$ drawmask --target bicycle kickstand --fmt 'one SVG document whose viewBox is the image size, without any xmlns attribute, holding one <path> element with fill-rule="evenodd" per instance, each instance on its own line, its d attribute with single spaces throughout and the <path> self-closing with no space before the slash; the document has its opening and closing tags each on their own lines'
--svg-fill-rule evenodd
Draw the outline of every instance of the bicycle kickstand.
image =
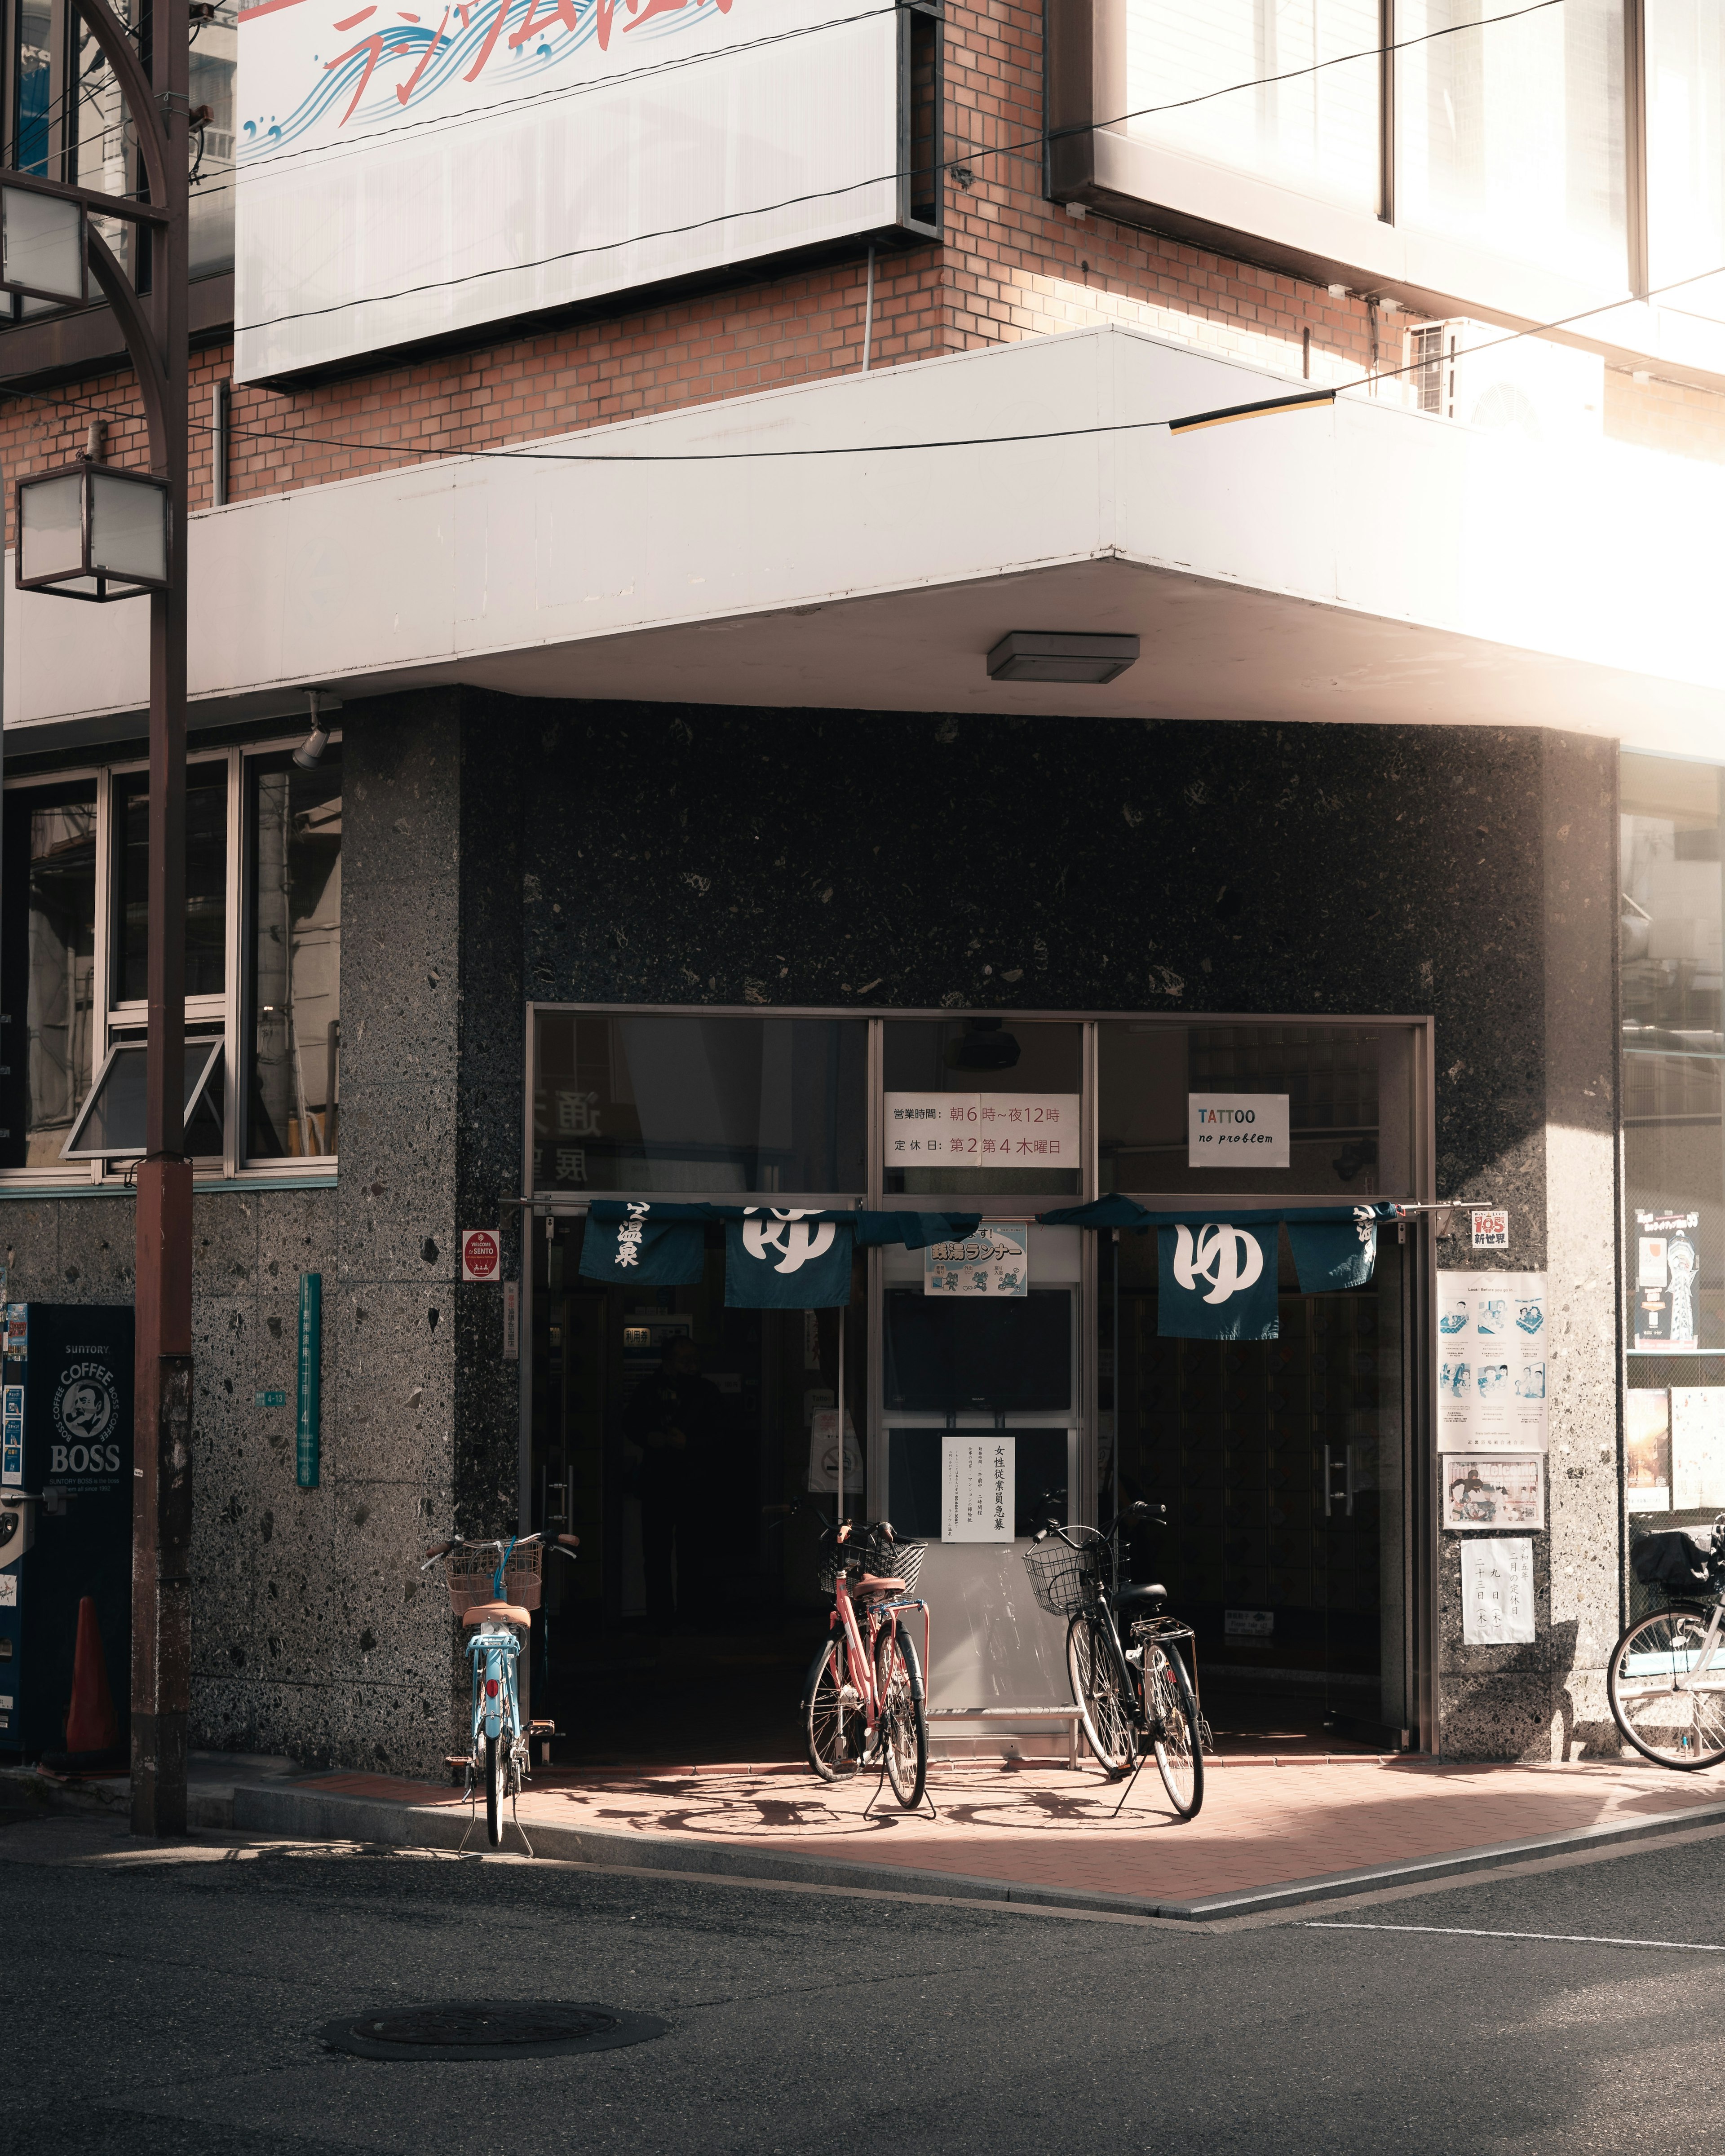
<svg viewBox="0 0 1725 2156">
<path fill-rule="evenodd" d="M 1149 1755 L 1147 1751 L 1141 1751 L 1121 1797 L 1110 1818 L 1117 1818 L 1123 1808 Z"/>
</svg>

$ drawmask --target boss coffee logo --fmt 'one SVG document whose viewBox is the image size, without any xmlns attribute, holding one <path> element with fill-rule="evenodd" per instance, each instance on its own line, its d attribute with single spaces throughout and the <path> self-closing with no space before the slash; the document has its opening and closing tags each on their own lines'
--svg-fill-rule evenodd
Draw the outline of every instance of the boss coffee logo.
<svg viewBox="0 0 1725 2156">
<path fill-rule="evenodd" d="M 118 1473 L 121 1465 L 118 1430 L 120 1392 L 110 1365 L 93 1358 L 69 1363 L 63 1368 L 54 1399 L 52 1413 L 55 1438 L 50 1446 L 49 1476 L 56 1481 L 104 1480 Z"/>
</svg>

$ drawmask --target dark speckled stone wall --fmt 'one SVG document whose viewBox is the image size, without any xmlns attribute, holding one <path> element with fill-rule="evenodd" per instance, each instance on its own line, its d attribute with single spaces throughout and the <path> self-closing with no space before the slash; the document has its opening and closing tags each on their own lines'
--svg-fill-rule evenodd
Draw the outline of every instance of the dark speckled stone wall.
<svg viewBox="0 0 1725 2156">
<path fill-rule="evenodd" d="M 1511 1204 L 1513 1266 L 1553 1270 L 1553 1528 L 1537 1540 L 1541 1638 L 1531 1650 L 1461 1647 L 1455 1538 L 1440 1548 L 1438 1682 L 1446 1752 L 1536 1757 L 1604 1741 L 1599 1671 L 1617 1623 L 1619 1587 L 1613 1208 L 1615 752 L 1600 743 L 1517 730 L 1246 726 L 533 703 L 465 691 L 350 702 L 344 714 L 343 1111 L 339 1190 L 208 1194 L 198 1197 L 196 1741 L 332 1762 L 435 1772 L 460 1713 L 465 1684 L 442 1590 L 419 1586 L 413 1553 L 449 1518 L 471 1532 L 513 1519 L 518 1471 L 518 1370 L 501 1359 L 501 1293 L 459 1281 L 459 1229 L 502 1226 L 506 1275 L 518 1276 L 525 1000 L 1434 1015 L 1438 1189 Z M 77 1301 L 131 1292 L 131 1205 L 121 1196 L 0 1200 L 17 1294 Z M 304 1269 L 325 1275 L 323 1486 L 294 1487 L 291 1412 L 255 1409 L 253 1389 L 291 1383 L 295 1281 Z"/>
</svg>

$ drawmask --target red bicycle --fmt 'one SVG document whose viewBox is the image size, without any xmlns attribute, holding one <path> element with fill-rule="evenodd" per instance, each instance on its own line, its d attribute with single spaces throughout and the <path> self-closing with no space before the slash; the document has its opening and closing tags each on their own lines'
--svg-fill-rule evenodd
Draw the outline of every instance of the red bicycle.
<svg viewBox="0 0 1725 2156">
<path fill-rule="evenodd" d="M 821 1537 L 819 1584 L 835 1595 L 828 1637 L 810 1667 L 802 1705 L 810 1767 L 825 1781 L 880 1763 L 902 1808 L 913 1810 L 922 1799 L 927 1775 L 927 1737 L 923 1669 L 931 1636 L 928 1604 L 913 1594 L 924 1553 L 922 1544 L 899 1543 L 889 1522 L 854 1523 L 825 1526 Z M 915 1610 L 922 1613 L 924 1633 L 922 1661 L 900 1620 Z"/>
</svg>

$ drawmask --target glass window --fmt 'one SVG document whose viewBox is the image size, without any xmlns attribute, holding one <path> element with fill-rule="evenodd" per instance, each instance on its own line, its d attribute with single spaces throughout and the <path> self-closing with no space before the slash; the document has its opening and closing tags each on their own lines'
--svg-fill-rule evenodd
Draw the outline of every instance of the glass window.
<svg viewBox="0 0 1725 2156">
<path fill-rule="evenodd" d="M 1403 1028 L 1373 1029 L 1353 1025 L 1183 1025 L 1130 1019 L 1104 1022 L 1099 1028 L 1100 1189 L 1154 1194 L 1216 1191 L 1358 1197 L 1412 1194 L 1412 1032 Z M 1201 1093 L 1287 1096 L 1291 1163 L 1286 1168 L 1189 1166 L 1189 1096 Z"/>
<path fill-rule="evenodd" d="M 1650 285 L 1656 288 L 1718 268 L 1725 260 L 1725 19 L 1716 0 L 1645 0 L 1646 174 Z M 1670 295 L 1661 305 L 1717 316 L 1721 311 L 1717 282 L 1709 280 Z"/>
<path fill-rule="evenodd" d="M 189 61 L 189 100 L 193 110 L 207 105 L 213 116 L 193 141 L 194 152 L 189 195 L 190 275 L 195 278 L 231 269 L 234 262 L 234 88 L 237 41 L 236 8 L 231 2 L 218 8 L 213 20 L 194 28 Z"/>
<path fill-rule="evenodd" d="M 134 192 L 141 175 L 131 120 L 113 72 L 88 27 L 79 19 L 73 36 L 77 95 L 66 96 L 64 125 L 67 152 L 66 181 L 111 196 Z M 128 275 L 136 277 L 141 266 L 136 259 L 137 228 L 117 220 L 97 219 L 95 224 Z M 138 21 L 136 0 L 110 0 L 115 13 L 129 29 Z"/>
<path fill-rule="evenodd" d="M 1725 1348 L 1725 1163 L 1722 1157 L 1722 942 L 1721 773 L 1713 767 L 1628 754 L 1622 758 L 1620 818 L 1620 951 L 1625 1249 L 1631 1384 L 1725 1384 L 1725 1363 L 1703 1359 Z"/>
<path fill-rule="evenodd" d="M 138 1033 L 119 1040 L 110 1050 L 88 1101 L 66 1142 L 65 1158 L 74 1159 L 129 1158 L 142 1154 L 146 1147 L 146 1040 Z M 224 1092 L 221 1034 L 203 1031 L 184 1040 L 182 1116 L 186 1155 L 193 1158 L 220 1158 L 223 1151 Z"/>
<path fill-rule="evenodd" d="M 884 1189 L 891 1194 L 1078 1195 L 1081 1190 L 1082 1137 L 1080 1117 L 1083 1026 L 1067 1021 L 1024 1021 L 973 1017 L 938 1020 L 889 1019 L 884 1026 L 885 1123 Z"/>
<path fill-rule="evenodd" d="M 13 790 L 5 796 L 4 902 L 0 906 L 0 963 L 7 1010 L 0 1036 L 0 1165 L 19 1168 L 55 1163 L 90 1082 L 95 1014 L 95 937 L 96 911 L 96 783 L 90 778 L 57 787 Z"/>
<path fill-rule="evenodd" d="M 1209 0 L 1200 8 L 1186 0 L 1127 0 L 1126 16 L 1126 110 L 1146 116 L 1127 123 L 1132 137 L 1208 160 L 1300 192 L 1373 214 L 1378 207 L 1378 0 Z"/>
<path fill-rule="evenodd" d="M 187 806 L 185 991 L 188 997 L 224 993 L 227 911 L 227 762 L 191 764 L 187 778 Z M 115 916 L 116 950 L 112 993 L 116 1004 L 143 1000 L 147 990 L 148 804 L 146 773 L 138 773 L 116 778 L 112 793 L 116 829 Z"/>
<path fill-rule="evenodd" d="M 286 755 L 248 764 L 250 945 L 248 993 L 252 1034 L 246 1150 L 254 1159 L 333 1155 L 338 1146 L 341 914 L 341 773 L 339 746 L 331 743 L 315 768 L 302 771 Z"/>
<path fill-rule="evenodd" d="M 541 1011 L 535 1032 L 534 1108 L 535 1185 L 540 1190 L 729 1192 L 860 1195 L 865 1187 L 865 1021 L 844 1019 L 667 1015 L 593 1016 Z"/>
<path fill-rule="evenodd" d="M 18 10 L 14 124 L 17 169 L 39 177 L 49 177 L 52 24 L 52 10 L 45 0 L 21 0 Z"/>
<path fill-rule="evenodd" d="M 1471 0 L 1402 0 L 1396 11 L 1396 223 L 1524 259 L 1608 290 L 1625 287 L 1627 277 L 1623 94 L 1624 33 L 1621 0 L 1566 0 L 1566 5 L 1511 18 L 1513 8 Z"/>
</svg>

